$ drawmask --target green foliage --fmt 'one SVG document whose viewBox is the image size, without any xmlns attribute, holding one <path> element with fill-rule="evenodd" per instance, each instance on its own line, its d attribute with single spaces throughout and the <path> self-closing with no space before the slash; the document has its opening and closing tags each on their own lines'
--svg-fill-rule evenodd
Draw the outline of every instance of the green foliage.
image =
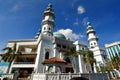
<svg viewBox="0 0 120 80">
<path fill-rule="evenodd" d="M 94 56 L 92 51 L 88 50 L 86 50 L 82 51 L 82 53 L 84 62 L 90 62 L 88 63 L 93 64 L 95 61 Z"/>
<path fill-rule="evenodd" d="M 108 61 L 111 62 L 109 64 L 114 68 L 119 69 L 120 65 L 120 56 L 115 56 L 111 57 L 112 58 Z"/>
<path fill-rule="evenodd" d="M 75 61 L 75 57 L 77 57 L 80 53 L 78 50 L 77 52 L 75 47 L 68 47 L 67 50 L 67 52 L 63 54 L 66 56 L 71 56 L 73 60 L 72 63 L 73 69 L 75 74 L 76 71 L 74 63 Z"/>
<path fill-rule="evenodd" d="M 95 61 L 94 56 L 92 51 L 88 50 L 80 51 L 82 52 L 76 51 L 77 50 L 73 47 L 68 47 L 68 51 L 63 55 L 68 56 L 70 56 L 74 58 L 75 57 L 76 57 L 81 54 L 82 56 L 83 54 L 83 59 L 86 64 L 87 62 L 90 63 L 90 64 L 92 68 L 93 71 L 93 65 Z"/>
<path fill-rule="evenodd" d="M 94 65 L 95 61 L 93 52 L 89 50 L 84 50 L 83 52 L 82 50 L 83 59 L 86 64 L 88 62 L 91 66 L 93 72 L 94 69 Z"/>
<path fill-rule="evenodd" d="M 104 72 L 102 73 L 107 72 L 113 71 L 113 68 L 109 65 L 105 65 L 107 66 L 100 66 L 96 68 L 97 70 L 97 72 Z"/>
<path fill-rule="evenodd" d="M 5 53 L 2 58 L 5 62 L 12 62 L 15 56 L 16 48 L 16 42 L 13 47 L 7 47 L 3 49 L 5 52 Z"/>
<path fill-rule="evenodd" d="M 68 49 L 66 53 L 63 54 L 66 56 L 77 57 L 80 53 L 78 50 L 77 52 L 75 47 L 68 47 Z"/>
<path fill-rule="evenodd" d="M 114 71 L 114 69 L 119 69 L 120 65 L 120 57 L 118 56 L 115 56 L 111 57 L 111 59 L 108 59 L 108 65 L 102 66 L 100 66 L 100 71 L 98 68 L 97 71 L 100 72 L 104 72 L 108 71 L 106 72 Z"/>
</svg>

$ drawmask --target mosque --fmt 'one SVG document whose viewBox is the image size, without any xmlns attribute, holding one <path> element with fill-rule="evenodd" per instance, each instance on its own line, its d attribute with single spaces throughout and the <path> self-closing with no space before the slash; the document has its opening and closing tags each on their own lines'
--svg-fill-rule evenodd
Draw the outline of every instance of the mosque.
<svg viewBox="0 0 120 80">
<path fill-rule="evenodd" d="M 73 63 L 72 61 L 72 57 L 68 56 L 64 56 L 64 54 L 67 50 L 69 46 L 71 47 L 75 47 L 76 49 L 76 51 L 80 51 L 84 50 L 89 49 L 94 52 L 94 57 L 96 60 L 97 66 L 98 66 L 105 63 L 105 59 L 104 54 L 105 56 L 105 51 L 99 47 L 98 42 L 98 37 L 96 37 L 95 33 L 96 33 L 92 26 L 91 25 L 89 21 L 87 24 L 87 30 L 88 40 L 90 47 L 87 47 L 87 45 L 85 43 L 77 41 L 73 41 L 69 39 L 65 38 L 68 36 L 65 36 L 61 33 L 57 32 L 53 32 L 55 27 L 55 22 L 54 24 L 55 17 L 53 8 L 51 3 L 49 3 L 43 15 L 43 19 L 41 23 L 41 30 L 38 30 L 38 32 L 35 37 L 36 38 L 31 39 L 27 39 L 13 40 L 8 41 L 8 45 L 6 46 L 12 47 L 16 42 L 16 47 L 17 51 L 15 52 L 20 52 L 23 54 L 19 55 L 15 54 L 17 55 L 13 61 L 9 69 L 9 73 L 19 72 L 19 77 L 27 77 L 31 75 L 33 73 L 70 73 L 68 72 L 75 73 L 87 73 L 91 72 L 91 67 L 89 64 L 85 64 L 85 63 L 83 60 L 82 55 L 77 55 L 79 56 L 75 57 L 75 62 Z M 75 66 L 73 68 L 72 64 L 73 65 Z"/>
</svg>

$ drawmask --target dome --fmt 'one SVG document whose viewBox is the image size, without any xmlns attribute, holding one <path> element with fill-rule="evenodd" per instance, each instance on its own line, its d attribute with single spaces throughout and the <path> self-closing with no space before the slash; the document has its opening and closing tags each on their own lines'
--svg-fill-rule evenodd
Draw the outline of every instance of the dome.
<svg viewBox="0 0 120 80">
<path fill-rule="evenodd" d="M 67 39 L 66 38 L 62 33 L 56 32 L 52 35 L 54 35 L 54 37 L 63 39 Z"/>
<path fill-rule="evenodd" d="M 89 22 L 87 22 L 87 25 L 91 25 L 91 23 Z"/>
</svg>

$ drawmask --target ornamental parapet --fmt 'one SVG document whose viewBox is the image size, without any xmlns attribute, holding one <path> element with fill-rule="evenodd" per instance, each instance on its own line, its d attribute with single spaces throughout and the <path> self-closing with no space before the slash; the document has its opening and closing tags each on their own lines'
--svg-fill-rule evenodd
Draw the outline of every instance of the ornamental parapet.
<svg viewBox="0 0 120 80">
<path fill-rule="evenodd" d="M 54 28 L 55 26 L 54 19 L 53 21 L 47 20 L 43 20 L 41 24 L 42 25 L 48 24 L 52 24 L 53 26 Z"/>
<path fill-rule="evenodd" d="M 98 42 L 98 37 L 91 37 L 93 38 L 88 38 L 88 41 L 97 40 Z"/>
<path fill-rule="evenodd" d="M 90 33 L 94 33 L 95 35 L 96 31 L 92 29 L 87 31 L 87 35 Z"/>
</svg>

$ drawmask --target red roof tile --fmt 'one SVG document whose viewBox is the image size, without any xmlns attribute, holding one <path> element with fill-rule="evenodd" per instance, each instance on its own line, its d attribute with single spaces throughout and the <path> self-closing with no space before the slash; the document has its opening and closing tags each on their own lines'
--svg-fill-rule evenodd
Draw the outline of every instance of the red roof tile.
<svg viewBox="0 0 120 80">
<path fill-rule="evenodd" d="M 57 57 L 52 57 L 54 58 L 46 59 L 42 62 L 42 64 L 46 64 L 57 63 L 68 63 L 66 61 Z"/>
</svg>

